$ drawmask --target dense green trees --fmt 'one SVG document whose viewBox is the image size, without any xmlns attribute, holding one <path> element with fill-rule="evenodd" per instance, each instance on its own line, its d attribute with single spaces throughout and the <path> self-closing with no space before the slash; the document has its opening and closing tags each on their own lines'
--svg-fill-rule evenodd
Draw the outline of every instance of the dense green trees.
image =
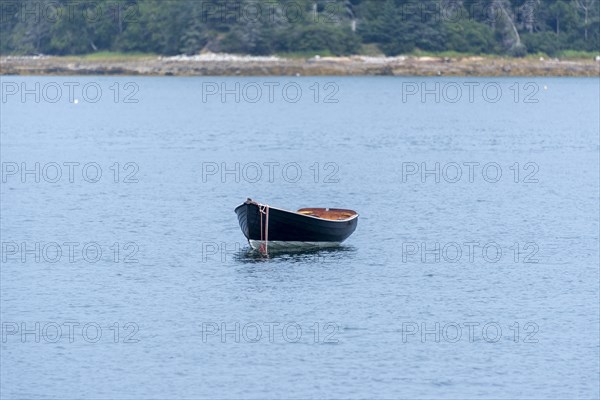
<svg viewBox="0 0 600 400">
<path fill-rule="evenodd" d="M 362 53 L 365 49 L 378 49 L 389 56 L 417 51 L 453 51 L 480 54 L 504 54 L 519 55 L 542 52 L 552 55 L 564 50 L 600 51 L 600 0 L 279 0 L 1 0 L 0 51 L 4 54 L 84 54 L 100 51 L 145 52 L 163 54 L 195 54 L 202 51 L 266 54 L 294 52 L 342 55 Z"/>
</svg>

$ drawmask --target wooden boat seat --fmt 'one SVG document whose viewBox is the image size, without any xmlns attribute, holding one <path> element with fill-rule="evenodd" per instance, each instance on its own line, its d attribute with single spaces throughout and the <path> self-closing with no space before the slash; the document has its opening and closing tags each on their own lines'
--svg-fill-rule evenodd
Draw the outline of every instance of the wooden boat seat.
<svg viewBox="0 0 600 400">
<path fill-rule="evenodd" d="M 333 220 L 346 220 L 358 214 L 355 211 L 342 209 L 316 208 L 302 208 L 297 211 L 299 214 L 311 216 L 324 219 Z"/>
</svg>

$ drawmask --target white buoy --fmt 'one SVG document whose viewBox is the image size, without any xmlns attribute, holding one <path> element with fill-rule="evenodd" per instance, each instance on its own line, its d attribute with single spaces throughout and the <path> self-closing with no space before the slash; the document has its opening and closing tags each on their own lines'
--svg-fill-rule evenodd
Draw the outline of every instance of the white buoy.
<svg viewBox="0 0 600 400">
<path fill-rule="evenodd" d="M 548 89 L 547 85 L 544 85 L 544 90 L 548 90 Z"/>
<path fill-rule="evenodd" d="M 79 102 L 79 100 L 78 99 L 74 99 L 73 103 L 76 104 L 80 103 Z"/>
</svg>

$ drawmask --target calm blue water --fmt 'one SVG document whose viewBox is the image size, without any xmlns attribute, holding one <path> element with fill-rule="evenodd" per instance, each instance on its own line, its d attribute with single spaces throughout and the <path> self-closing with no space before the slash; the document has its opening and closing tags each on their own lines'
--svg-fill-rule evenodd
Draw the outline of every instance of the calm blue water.
<svg viewBox="0 0 600 400">
<path fill-rule="evenodd" d="M 2 78 L 1 143 L 2 172 L 1 205 L 1 398 L 189 399 L 208 398 L 599 398 L 599 79 L 442 78 L 257 78 L 7 77 Z M 319 252 L 271 254 L 268 258 L 249 252 L 232 210 L 248 197 L 287 209 L 315 206 L 352 208 L 361 213 L 357 231 L 338 249 Z M 221 98 L 221 85 L 231 92 Z"/>
</svg>

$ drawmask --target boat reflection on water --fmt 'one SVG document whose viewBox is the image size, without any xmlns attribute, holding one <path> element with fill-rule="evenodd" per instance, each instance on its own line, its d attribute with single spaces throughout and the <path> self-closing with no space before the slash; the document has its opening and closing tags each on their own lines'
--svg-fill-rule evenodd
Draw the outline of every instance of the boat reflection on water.
<svg viewBox="0 0 600 400">
<path fill-rule="evenodd" d="M 293 263 L 317 263 L 332 264 L 341 262 L 344 260 L 351 259 L 356 250 L 353 246 L 342 246 L 323 248 L 273 249 L 269 249 L 268 253 L 247 246 L 234 254 L 234 260 L 241 263 L 251 264 L 252 263 L 261 263 L 267 261 L 277 261 Z"/>
</svg>

